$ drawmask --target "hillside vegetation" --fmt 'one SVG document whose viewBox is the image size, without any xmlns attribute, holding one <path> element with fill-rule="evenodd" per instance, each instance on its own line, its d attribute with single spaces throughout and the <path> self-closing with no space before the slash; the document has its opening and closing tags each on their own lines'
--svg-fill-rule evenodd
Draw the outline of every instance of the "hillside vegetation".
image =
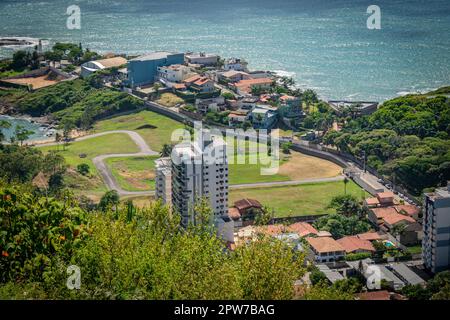
<svg viewBox="0 0 450 320">
<path fill-rule="evenodd" d="M 450 86 L 426 94 L 410 95 L 393 99 L 386 102 L 372 115 L 354 119 L 348 118 L 341 132 L 329 131 L 324 138 L 325 143 L 334 145 L 341 151 L 360 157 L 365 153 L 368 165 L 393 180 L 394 179 L 415 194 L 420 194 L 424 189 L 438 186 L 450 179 L 450 100 L 447 96 L 450 92 Z"/>
<path fill-rule="evenodd" d="M 137 109 L 143 105 L 142 101 L 125 93 L 103 88 L 98 89 L 94 87 L 86 80 L 77 79 L 73 81 L 67 81 L 26 94 L 19 90 L 3 91 L 0 96 L 4 97 L 5 101 L 12 105 L 17 112 L 36 116 L 51 115 L 57 120 L 64 122 L 69 122 L 84 129 L 88 128 L 97 120 L 113 114 L 125 111 Z"/>
</svg>

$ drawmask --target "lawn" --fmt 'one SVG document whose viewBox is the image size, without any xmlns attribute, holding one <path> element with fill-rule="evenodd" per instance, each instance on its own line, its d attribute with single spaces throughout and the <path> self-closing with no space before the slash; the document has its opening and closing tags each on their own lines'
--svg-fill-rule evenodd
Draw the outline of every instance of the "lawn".
<svg viewBox="0 0 450 320">
<path fill-rule="evenodd" d="M 138 132 L 145 140 L 153 150 L 160 151 L 165 143 L 170 143 L 172 133 L 175 129 L 184 128 L 183 124 L 167 117 L 153 112 L 145 110 L 137 113 L 116 117 L 98 122 L 94 128 L 94 132 L 101 132 L 115 130 L 130 130 Z"/>
<path fill-rule="evenodd" d="M 407 251 L 412 254 L 418 254 L 422 253 L 422 247 L 421 245 L 417 245 L 415 246 L 409 246 L 407 247 Z"/>
<path fill-rule="evenodd" d="M 74 189 L 75 193 L 80 193 L 88 195 L 94 195 L 98 197 L 102 193 L 107 191 L 92 161 L 93 158 L 99 155 L 117 153 L 134 153 L 140 151 L 127 134 L 117 134 L 111 134 L 76 142 L 70 143 L 63 151 L 63 146 L 46 146 L 38 148 L 44 152 L 54 150 L 64 157 L 69 168 L 65 178 L 68 185 Z M 90 177 L 85 177 L 76 174 L 76 166 L 82 163 L 87 163 L 90 167 Z M 83 154 L 85 158 L 79 156 Z"/>
<path fill-rule="evenodd" d="M 344 193 L 344 183 L 340 181 L 337 182 L 328 182 L 322 183 L 306 184 L 295 186 L 284 186 L 265 188 L 242 189 L 238 190 L 230 190 L 229 195 L 229 202 L 231 207 L 237 199 L 250 198 L 258 200 L 264 205 L 274 210 L 277 217 L 313 215 L 333 213 L 333 209 L 326 209 L 333 197 Z M 368 195 L 357 185 L 351 181 L 347 184 L 347 192 L 361 199 Z"/>
<path fill-rule="evenodd" d="M 106 160 L 106 163 L 110 169 L 116 180 L 123 189 L 129 191 L 140 191 L 155 190 L 155 160 L 159 157 L 155 156 L 150 156 L 148 157 L 136 157 L 114 158 L 110 158 Z"/>
<path fill-rule="evenodd" d="M 244 164 L 240 164 L 234 159 L 235 163 L 229 164 L 229 180 L 230 184 L 242 184 L 268 182 L 290 181 L 294 181 L 307 179 L 336 177 L 342 173 L 342 168 L 331 162 L 321 159 L 305 155 L 298 152 L 291 151 L 289 155 L 280 154 L 281 159 L 279 164 L 278 173 L 271 175 L 261 175 L 261 169 L 270 167 L 266 164 L 267 157 L 262 158 L 263 163 L 253 164 L 249 164 L 248 155 Z"/>
</svg>

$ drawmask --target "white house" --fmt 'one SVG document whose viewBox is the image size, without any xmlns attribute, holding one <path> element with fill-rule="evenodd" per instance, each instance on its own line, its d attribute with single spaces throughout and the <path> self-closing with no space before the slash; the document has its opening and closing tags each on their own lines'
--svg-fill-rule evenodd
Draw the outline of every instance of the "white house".
<svg viewBox="0 0 450 320">
<path fill-rule="evenodd" d="M 120 57 L 113 57 L 113 58 L 91 61 L 85 63 L 81 65 L 81 75 L 82 77 L 86 77 L 99 70 L 101 70 L 115 67 L 119 67 L 126 64 L 127 62 L 126 58 Z"/>
<path fill-rule="evenodd" d="M 157 68 L 157 76 L 162 79 L 164 79 L 171 82 L 180 82 L 186 79 L 190 76 L 192 75 L 192 73 L 189 67 L 183 65 L 177 64 L 173 65 L 167 66 L 162 66 Z"/>
<path fill-rule="evenodd" d="M 187 63 L 192 64 L 194 64 L 204 66 L 212 66 L 217 65 L 219 58 L 219 56 L 214 54 L 209 54 L 202 52 L 198 53 L 186 53 L 185 58 Z"/>
<path fill-rule="evenodd" d="M 223 69 L 229 71 L 227 70 L 242 71 L 247 71 L 247 67 L 248 63 L 245 60 L 237 58 L 230 58 L 225 61 Z"/>
</svg>

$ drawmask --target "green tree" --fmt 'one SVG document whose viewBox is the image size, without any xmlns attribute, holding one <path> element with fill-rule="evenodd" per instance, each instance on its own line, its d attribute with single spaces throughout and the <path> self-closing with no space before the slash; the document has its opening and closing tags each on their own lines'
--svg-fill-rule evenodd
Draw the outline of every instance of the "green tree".
<svg viewBox="0 0 450 320">
<path fill-rule="evenodd" d="M 77 172 L 84 176 L 87 176 L 90 172 L 90 166 L 88 164 L 84 163 L 77 165 Z"/>
<path fill-rule="evenodd" d="M 28 139 L 29 139 L 30 135 L 34 134 L 33 133 L 32 131 L 26 129 L 22 126 L 20 125 L 16 125 L 14 133 L 16 140 L 20 141 L 20 145 L 23 145 L 23 142 Z"/>
<path fill-rule="evenodd" d="M 347 194 L 343 195 L 340 195 L 333 197 L 328 207 L 329 208 L 337 209 L 336 210 L 337 213 L 346 216 L 360 215 L 362 208 L 361 204 L 357 199 L 357 198 L 352 195 L 348 195 Z"/>
<path fill-rule="evenodd" d="M 118 192 L 115 190 L 109 190 L 111 191 L 107 191 L 102 197 L 99 203 L 99 207 L 103 210 L 107 210 L 109 208 L 116 207 L 119 203 L 120 198 Z"/>
<path fill-rule="evenodd" d="M 3 132 L 3 129 L 9 129 L 11 127 L 11 123 L 5 120 L 0 120 L 0 144 L 5 140 L 5 136 Z"/>
<path fill-rule="evenodd" d="M 170 157 L 172 152 L 173 146 L 173 145 L 168 144 L 164 144 L 162 150 L 160 154 L 161 157 Z"/>
</svg>

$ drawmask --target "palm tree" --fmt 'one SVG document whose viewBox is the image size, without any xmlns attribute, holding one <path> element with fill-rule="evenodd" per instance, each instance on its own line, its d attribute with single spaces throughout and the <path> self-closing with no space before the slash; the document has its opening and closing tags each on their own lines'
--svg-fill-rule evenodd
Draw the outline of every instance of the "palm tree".
<svg viewBox="0 0 450 320">
<path fill-rule="evenodd" d="M 345 176 L 343 181 L 344 183 L 344 193 L 346 196 L 347 192 L 347 184 L 349 183 L 349 179 L 346 177 Z"/>
<path fill-rule="evenodd" d="M 56 132 L 55 136 L 55 140 L 57 148 L 57 151 L 59 151 L 59 143 L 60 143 L 62 139 L 62 135 L 61 137 L 60 133 Z"/>
</svg>

